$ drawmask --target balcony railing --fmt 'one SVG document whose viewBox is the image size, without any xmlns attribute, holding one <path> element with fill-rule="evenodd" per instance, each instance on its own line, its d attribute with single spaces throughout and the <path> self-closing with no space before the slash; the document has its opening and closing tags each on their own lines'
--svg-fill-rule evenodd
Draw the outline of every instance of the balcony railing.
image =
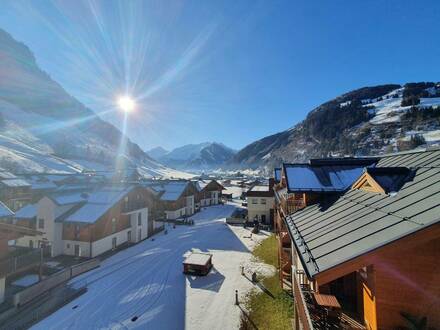
<svg viewBox="0 0 440 330">
<path fill-rule="evenodd" d="M 318 329 L 343 329 L 352 330 L 357 329 L 362 330 L 367 329 L 363 324 L 342 310 L 337 311 L 333 309 L 328 309 L 317 304 L 314 297 L 314 292 L 312 289 L 311 284 L 304 273 L 300 271 L 296 271 L 293 277 L 293 287 L 295 303 L 297 321 L 301 324 L 300 328 L 307 330 Z"/>
<path fill-rule="evenodd" d="M 133 202 L 125 203 L 122 205 L 121 212 L 124 213 L 128 213 L 136 211 L 146 207 L 145 203 L 140 201 L 137 201 Z"/>
<path fill-rule="evenodd" d="M 298 210 L 303 208 L 306 206 L 303 200 L 301 199 L 282 199 L 280 204 L 283 211 L 286 216 L 297 211 Z"/>
</svg>

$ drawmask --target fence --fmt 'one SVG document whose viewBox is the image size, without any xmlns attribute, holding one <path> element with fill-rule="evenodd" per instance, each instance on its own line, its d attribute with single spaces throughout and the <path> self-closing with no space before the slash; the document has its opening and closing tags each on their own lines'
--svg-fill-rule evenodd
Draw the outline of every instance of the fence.
<svg viewBox="0 0 440 330">
<path fill-rule="evenodd" d="M 6 276 L 13 273 L 38 265 L 40 262 L 41 257 L 41 253 L 40 249 L 35 249 L 23 254 L 15 257 L 0 261 L 0 276 Z"/>
<path fill-rule="evenodd" d="M 12 302 L 14 306 L 20 306 L 25 304 L 31 301 L 40 295 L 61 284 L 76 276 L 88 271 L 99 266 L 100 262 L 98 259 L 92 259 L 85 262 L 70 267 L 60 271 L 33 285 L 19 292 L 12 296 Z"/>
</svg>

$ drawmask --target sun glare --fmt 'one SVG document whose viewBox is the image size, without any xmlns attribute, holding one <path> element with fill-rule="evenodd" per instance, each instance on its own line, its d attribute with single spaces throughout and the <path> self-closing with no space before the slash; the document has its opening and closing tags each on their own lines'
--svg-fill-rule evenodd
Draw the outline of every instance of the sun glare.
<svg viewBox="0 0 440 330">
<path fill-rule="evenodd" d="M 122 111 L 123 110 L 125 112 L 130 112 L 134 110 L 135 106 L 136 105 L 134 100 L 129 96 L 120 96 L 118 100 L 118 105 Z"/>
</svg>

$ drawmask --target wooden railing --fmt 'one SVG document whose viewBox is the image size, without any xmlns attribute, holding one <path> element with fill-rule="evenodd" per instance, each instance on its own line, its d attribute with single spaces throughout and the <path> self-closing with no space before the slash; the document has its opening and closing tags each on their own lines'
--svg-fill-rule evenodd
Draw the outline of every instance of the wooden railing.
<svg viewBox="0 0 440 330">
<path fill-rule="evenodd" d="M 286 216 L 297 211 L 298 210 L 303 208 L 306 206 L 303 200 L 297 199 L 282 199 L 280 204 L 283 211 Z"/>
<path fill-rule="evenodd" d="M 135 211 L 146 207 L 145 203 L 141 201 L 133 201 L 135 202 L 123 203 L 122 205 L 121 212 L 123 213 L 127 213 Z"/>
<path fill-rule="evenodd" d="M 293 288 L 295 304 L 296 317 L 304 330 L 310 330 L 314 329 L 310 316 L 303 292 L 303 286 L 308 285 L 308 283 L 301 283 L 302 279 L 299 275 L 301 274 L 296 271 L 293 275 Z"/>
</svg>

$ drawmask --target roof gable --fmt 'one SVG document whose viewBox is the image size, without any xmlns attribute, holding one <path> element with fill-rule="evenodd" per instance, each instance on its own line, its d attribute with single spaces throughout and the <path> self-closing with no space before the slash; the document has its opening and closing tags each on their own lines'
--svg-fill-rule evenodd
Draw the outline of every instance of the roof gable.
<svg viewBox="0 0 440 330">
<path fill-rule="evenodd" d="M 412 169 L 401 183 L 401 187 L 391 194 L 381 193 L 360 189 L 356 189 L 345 192 L 330 203 L 310 206 L 293 214 L 286 218 L 286 222 L 301 260 L 308 275 L 312 277 L 331 268 L 395 241 L 438 223 L 440 219 L 440 163 L 436 166 L 427 166 L 419 161 L 419 167 Z M 379 180 L 367 171 L 363 174 L 369 179 L 368 184 L 375 183 L 382 187 L 383 183 L 379 184 Z M 396 169 L 391 167 L 385 170 L 371 171 L 376 175 L 387 173 L 396 173 Z M 431 155 L 430 162 L 440 160 L 440 151 L 434 160 Z M 427 156 L 420 153 L 419 157 Z M 406 170 L 401 170 L 402 175 Z"/>
</svg>

